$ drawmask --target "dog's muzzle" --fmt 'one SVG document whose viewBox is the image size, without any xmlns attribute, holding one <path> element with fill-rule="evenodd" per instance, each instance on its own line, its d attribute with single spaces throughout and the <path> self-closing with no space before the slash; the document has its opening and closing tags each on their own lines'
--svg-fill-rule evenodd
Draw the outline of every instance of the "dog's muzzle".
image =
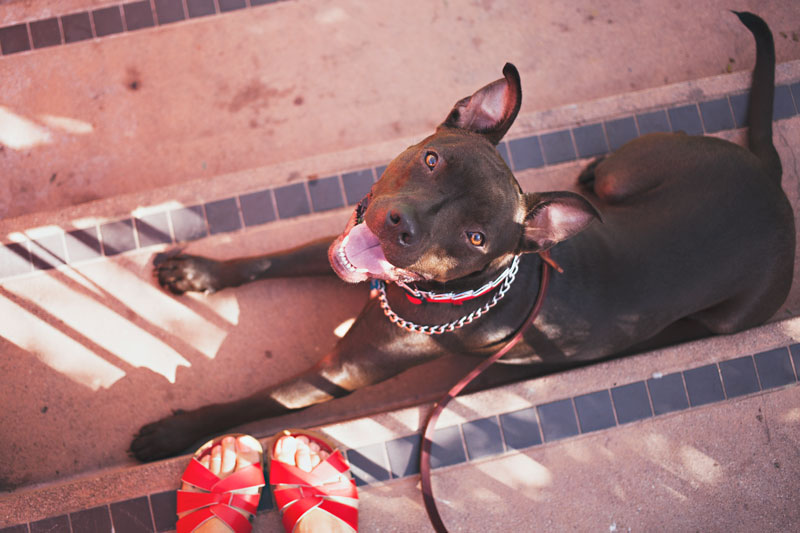
<svg viewBox="0 0 800 533">
<path fill-rule="evenodd" d="M 421 280 L 421 276 L 407 270 L 392 265 L 386 258 L 379 239 L 369 227 L 365 221 L 365 216 L 372 194 L 368 194 L 359 203 L 353 212 L 343 232 L 333 243 L 329 249 L 328 254 L 332 268 L 340 278 L 347 282 L 354 283 L 365 281 L 371 278 L 394 282 L 399 281 L 407 282 Z"/>
</svg>

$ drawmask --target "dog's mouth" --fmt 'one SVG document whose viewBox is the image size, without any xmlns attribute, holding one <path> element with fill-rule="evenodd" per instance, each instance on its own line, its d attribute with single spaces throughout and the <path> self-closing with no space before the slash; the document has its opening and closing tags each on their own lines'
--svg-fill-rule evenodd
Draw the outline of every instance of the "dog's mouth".
<svg viewBox="0 0 800 533">
<path fill-rule="evenodd" d="M 422 277 L 410 271 L 394 266 L 386 259 L 378 237 L 372 232 L 364 221 L 364 217 L 372 195 L 367 195 L 358 205 L 354 211 L 344 231 L 331 245 L 328 252 L 330 263 L 337 275 L 346 282 L 355 283 L 365 281 L 370 278 L 392 281 L 408 282 L 421 280 Z"/>
</svg>

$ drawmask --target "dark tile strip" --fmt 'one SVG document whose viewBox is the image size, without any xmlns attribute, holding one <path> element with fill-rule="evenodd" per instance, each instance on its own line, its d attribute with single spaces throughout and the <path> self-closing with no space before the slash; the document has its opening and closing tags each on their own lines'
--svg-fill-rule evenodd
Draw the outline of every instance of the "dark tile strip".
<svg viewBox="0 0 800 533">
<path fill-rule="evenodd" d="M 123 32 L 124 30 L 120 6 L 112 6 L 105 8 L 97 9 L 92 12 L 92 17 L 94 22 L 96 37 L 102 37 Z"/>
<path fill-rule="evenodd" d="M 752 355 L 721 362 L 719 365 L 725 388 L 727 398 L 737 397 L 759 391 L 760 389 Z"/>
<path fill-rule="evenodd" d="M 570 130 L 567 129 L 540 135 L 540 140 L 544 154 L 544 159 L 548 166 L 574 160 L 576 159 L 576 152 L 572 137 Z"/>
<path fill-rule="evenodd" d="M 218 0 L 221 13 L 222 12 L 237 10 L 247 8 L 245 0 Z"/>
<path fill-rule="evenodd" d="M 794 344 L 789 347 L 792 359 L 792 363 L 794 368 L 795 378 L 796 380 L 800 381 L 800 344 Z"/>
<path fill-rule="evenodd" d="M 643 135 L 651 133 L 664 132 L 670 132 L 671 128 L 666 110 L 662 109 L 635 115 L 640 134 Z"/>
<path fill-rule="evenodd" d="M 763 352 L 754 355 L 754 359 L 759 377 L 760 386 L 764 390 L 787 385 L 795 381 L 795 375 L 792 367 L 791 354 L 788 348 L 780 348 Z"/>
<path fill-rule="evenodd" d="M 115 532 L 120 533 L 153 533 L 155 528 L 151 509 L 148 496 L 144 496 L 138 498 L 110 504 L 111 515 Z"/>
<path fill-rule="evenodd" d="M 187 9 L 189 17 L 193 18 L 217 14 L 214 0 L 187 0 Z"/>
<path fill-rule="evenodd" d="M 362 486 L 371 483 L 385 481 L 391 478 L 390 470 L 386 458 L 385 443 L 379 443 L 355 449 L 348 450 L 346 454 L 351 467 L 351 471 L 355 480 L 357 486 Z"/>
<path fill-rule="evenodd" d="M 155 0 L 156 16 L 158 24 L 163 25 L 185 20 L 186 16 L 184 12 L 183 0 Z"/>
<path fill-rule="evenodd" d="M 0 533 L 29 533 L 28 523 L 7 527 L 0 529 Z"/>
<path fill-rule="evenodd" d="M 584 158 L 593 157 L 605 154 L 609 152 L 608 144 L 602 123 L 598 123 L 574 128 L 573 133 L 577 150 L 578 158 Z"/>
<path fill-rule="evenodd" d="M 698 104 L 689 104 L 682 106 L 675 107 L 667 110 L 669 118 L 673 131 L 682 131 L 690 135 L 699 135 L 703 133 L 703 126 L 698 109 Z"/>
<path fill-rule="evenodd" d="M 127 3 L 122 5 L 127 31 L 134 31 L 155 26 L 155 21 L 149 0 Z"/>
<path fill-rule="evenodd" d="M 543 442 L 535 406 L 500 415 L 499 418 L 505 443 L 509 449 L 522 449 L 538 445 Z"/>
<path fill-rule="evenodd" d="M 30 242 L 31 259 L 35 270 L 47 270 L 67 263 L 63 234 L 59 233 L 42 237 L 35 239 Z"/>
<path fill-rule="evenodd" d="M 91 533 L 103 533 L 112 531 L 111 513 L 108 506 L 101 506 L 69 514 L 70 521 L 74 532 Z"/>
<path fill-rule="evenodd" d="M 177 492 L 174 490 L 150 495 L 150 501 L 155 527 L 155 531 L 159 533 L 176 529 L 177 517 L 176 511 L 177 503 Z"/>
<path fill-rule="evenodd" d="M 715 100 L 703 102 L 699 104 L 703 122 L 707 133 L 712 133 L 735 128 L 735 123 L 733 118 L 732 111 L 728 98 L 724 97 Z"/>
<path fill-rule="evenodd" d="M 62 43 L 61 27 L 56 17 L 48 19 L 32 22 L 30 24 L 30 30 L 34 48 L 41 48 L 63 44 Z"/>
<path fill-rule="evenodd" d="M 718 368 L 715 363 L 683 372 L 690 403 L 692 407 L 723 400 L 725 399 Z"/>
<path fill-rule="evenodd" d="M 29 523 L 30 533 L 71 533 L 69 519 L 68 515 L 61 515 Z"/>
<path fill-rule="evenodd" d="M 595 392 L 573 398 L 579 422 L 581 433 L 586 433 L 616 426 L 616 421 L 610 393 L 607 389 Z"/>
<path fill-rule="evenodd" d="M 421 439 L 419 435 L 411 435 L 386 442 L 386 446 L 390 469 L 393 478 L 402 478 L 420 473 L 419 464 L 419 459 Z"/>
<path fill-rule="evenodd" d="M 615 119 L 605 122 L 605 126 L 608 137 L 610 150 L 615 151 L 628 142 L 634 139 L 640 134 L 634 117 L 630 116 Z"/>
<path fill-rule="evenodd" d="M 544 442 L 551 442 L 580 434 L 572 398 L 561 400 L 537 406 L 538 416 L 540 421 Z"/>
<path fill-rule="evenodd" d="M 462 426 L 468 457 L 472 460 L 501 454 L 505 451 L 498 417 L 495 416 L 465 423 Z"/>
<path fill-rule="evenodd" d="M 28 25 L 24 23 L 0 28 L 0 45 L 3 55 L 8 55 L 29 50 L 31 49 L 31 44 L 28 32 Z"/>
<path fill-rule="evenodd" d="M 218 14 L 275 3 L 286 0 L 234 0 L 152 0 L 133 1 L 90 11 L 67 14 L 55 17 L 14 24 L 0 28 L 0 52 L 5 55 L 69 43 L 152 27 L 180 22 L 188 19 Z"/>
<path fill-rule="evenodd" d="M 497 150 L 509 168 L 513 168 L 513 165 L 509 151 L 507 142 L 503 141 L 497 145 Z"/>
<path fill-rule="evenodd" d="M 688 401 L 683 379 L 681 373 L 676 373 L 660 377 L 648 379 L 646 383 L 650 394 L 654 414 L 659 415 L 688 408 Z"/>
<path fill-rule="evenodd" d="M 93 38 L 93 32 L 89 12 L 82 12 L 63 16 L 61 18 L 61 22 L 64 34 L 64 43 L 70 43 L 77 42 Z"/>
<path fill-rule="evenodd" d="M 645 419 L 653 416 L 653 412 L 648 393 L 648 388 L 643 381 L 615 387 L 611 389 L 611 394 L 617 416 L 618 423 L 623 424 Z"/>
</svg>

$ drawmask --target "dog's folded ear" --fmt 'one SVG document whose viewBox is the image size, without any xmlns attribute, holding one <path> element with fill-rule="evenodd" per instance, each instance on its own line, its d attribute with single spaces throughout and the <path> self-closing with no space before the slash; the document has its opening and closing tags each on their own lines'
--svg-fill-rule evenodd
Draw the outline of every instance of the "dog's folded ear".
<svg viewBox="0 0 800 533">
<path fill-rule="evenodd" d="M 552 192 L 548 193 L 529 193 L 525 195 L 527 213 L 524 223 L 524 229 L 520 245 L 520 252 L 542 252 L 584 230 L 595 220 L 602 220 L 600 215 L 593 205 L 580 195 L 569 192 Z"/>
<path fill-rule="evenodd" d="M 440 126 L 467 130 L 484 135 L 496 146 L 514 122 L 521 105 L 521 87 L 519 74 L 515 66 L 507 62 L 503 69 L 504 78 L 495 81 L 456 103 L 447 118 Z"/>
</svg>

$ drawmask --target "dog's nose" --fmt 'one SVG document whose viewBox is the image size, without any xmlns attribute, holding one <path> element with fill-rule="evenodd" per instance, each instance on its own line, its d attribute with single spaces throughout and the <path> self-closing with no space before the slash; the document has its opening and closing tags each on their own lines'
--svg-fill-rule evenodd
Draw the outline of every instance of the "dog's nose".
<svg viewBox="0 0 800 533">
<path fill-rule="evenodd" d="M 410 208 L 406 206 L 397 206 L 387 211 L 385 226 L 394 238 L 396 242 L 402 246 L 410 246 L 416 243 L 419 231 L 417 223 Z"/>
</svg>

